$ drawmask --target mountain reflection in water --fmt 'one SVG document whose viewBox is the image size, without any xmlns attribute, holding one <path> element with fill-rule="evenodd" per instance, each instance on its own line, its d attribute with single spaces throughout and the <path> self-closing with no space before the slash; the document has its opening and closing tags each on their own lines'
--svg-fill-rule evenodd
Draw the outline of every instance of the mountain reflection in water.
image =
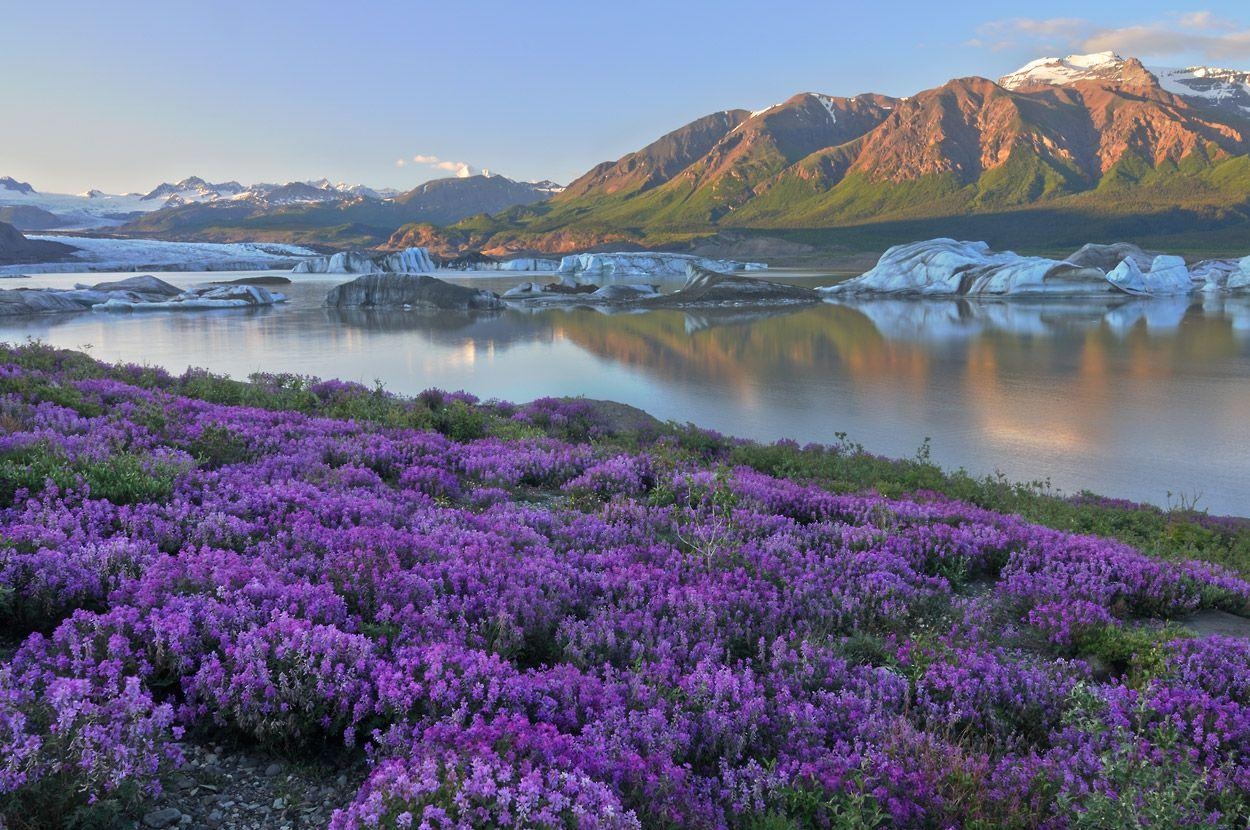
<svg viewBox="0 0 1250 830">
<path fill-rule="evenodd" d="M 883 299 L 777 310 L 713 309 L 607 313 L 591 308 L 510 309 L 486 315 L 334 310 L 319 307 L 329 282 L 290 285 L 291 304 L 253 312 L 93 314 L 0 321 L 0 339 L 36 337 L 69 349 L 88 345 L 99 359 L 157 363 L 179 373 L 190 364 L 243 377 L 254 371 L 292 372 L 383 383 L 395 392 L 412 393 L 434 386 L 512 400 L 579 394 L 631 403 L 659 416 L 753 438 L 832 442 L 839 431 L 883 455 L 910 455 L 930 436 L 935 460 L 983 474 L 999 470 L 1016 480 L 1048 479 L 1068 493 L 1083 489 L 1164 503 L 1168 492 L 1194 497 L 1214 512 L 1250 513 L 1250 298 L 1197 296 L 1167 299 L 991 302 Z"/>
</svg>

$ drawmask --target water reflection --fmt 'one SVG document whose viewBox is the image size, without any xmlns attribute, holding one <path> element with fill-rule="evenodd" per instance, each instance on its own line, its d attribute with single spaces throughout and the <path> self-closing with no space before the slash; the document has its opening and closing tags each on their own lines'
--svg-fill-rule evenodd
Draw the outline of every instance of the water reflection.
<svg viewBox="0 0 1250 830">
<path fill-rule="evenodd" d="M 986 473 L 999 469 L 1016 479 L 1048 478 L 1068 492 L 1083 488 L 1163 503 L 1168 493 L 1203 494 L 1202 504 L 1221 512 L 1250 513 L 1250 299 L 1225 296 L 1084 301 L 870 300 L 764 312 L 740 309 L 611 313 L 587 307 L 510 309 L 485 315 L 322 309 L 320 302 L 331 283 L 311 281 L 288 287 L 292 302 L 284 307 L 220 313 L 93 314 L 0 321 L 0 339 L 34 336 L 67 348 L 88 345 L 102 359 L 158 363 L 177 371 L 194 364 L 242 376 L 254 371 L 285 371 L 381 382 L 408 394 L 433 385 L 515 400 L 572 393 L 621 400 L 659 415 L 754 438 L 831 441 L 840 430 L 877 452 L 907 456 L 929 435 L 938 461 Z"/>
</svg>

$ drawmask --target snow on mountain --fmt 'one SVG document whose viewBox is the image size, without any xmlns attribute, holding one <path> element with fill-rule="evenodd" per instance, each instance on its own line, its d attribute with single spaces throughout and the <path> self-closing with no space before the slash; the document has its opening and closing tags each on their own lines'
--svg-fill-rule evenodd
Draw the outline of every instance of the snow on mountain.
<svg viewBox="0 0 1250 830">
<path fill-rule="evenodd" d="M 183 203 L 210 201 L 236 196 L 246 190 L 242 185 L 234 181 L 217 184 L 212 184 L 199 177 L 193 176 L 176 183 L 163 183 L 142 197 L 141 201 L 160 200 L 166 201 L 176 197 Z"/>
<path fill-rule="evenodd" d="M 23 194 L 33 194 L 36 193 L 29 183 L 18 181 L 11 177 L 0 177 L 0 190 Z"/>
<path fill-rule="evenodd" d="M 566 187 L 550 180 L 542 180 L 538 181 L 532 181 L 526 183 L 534 185 L 536 190 L 553 195 L 557 194 L 564 191 Z"/>
<path fill-rule="evenodd" d="M 1211 106 L 1245 116 L 1250 116 L 1250 71 L 1202 66 L 1179 68 L 1148 66 L 1146 68 L 1166 91 L 1202 105 Z M 1050 57 L 1038 59 L 999 79 L 1000 86 L 1013 90 L 1036 85 L 1063 85 L 1085 80 L 1121 81 L 1129 61 L 1112 51 L 1085 55 L 1071 55 L 1062 58 Z"/>
</svg>

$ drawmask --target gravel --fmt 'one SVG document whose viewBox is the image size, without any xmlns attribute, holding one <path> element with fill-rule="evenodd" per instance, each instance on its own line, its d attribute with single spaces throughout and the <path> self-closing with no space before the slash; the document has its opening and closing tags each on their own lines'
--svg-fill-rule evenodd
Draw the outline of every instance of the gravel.
<svg viewBox="0 0 1250 830">
<path fill-rule="evenodd" d="M 255 750 L 240 749 L 217 743 L 189 741 L 183 747 L 188 763 L 166 780 L 164 792 L 145 807 L 135 830 L 171 828 L 204 828 L 228 830 L 308 830 L 326 828 L 333 811 L 351 803 L 366 773 L 363 762 L 352 759 L 347 767 L 320 762 L 294 761 Z"/>
</svg>

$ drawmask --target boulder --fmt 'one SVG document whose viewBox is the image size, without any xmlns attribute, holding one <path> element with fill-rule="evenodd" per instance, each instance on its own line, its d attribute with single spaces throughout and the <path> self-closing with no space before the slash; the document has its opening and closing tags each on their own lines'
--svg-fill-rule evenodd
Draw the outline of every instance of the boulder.
<svg viewBox="0 0 1250 830">
<path fill-rule="evenodd" d="M 445 310 L 494 309 L 503 307 L 499 297 L 494 293 L 451 284 L 427 275 L 389 274 L 370 274 L 331 289 L 325 298 L 325 306 L 337 308 L 371 307 L 376 308 L 410 308 Z"/>
</svg>

